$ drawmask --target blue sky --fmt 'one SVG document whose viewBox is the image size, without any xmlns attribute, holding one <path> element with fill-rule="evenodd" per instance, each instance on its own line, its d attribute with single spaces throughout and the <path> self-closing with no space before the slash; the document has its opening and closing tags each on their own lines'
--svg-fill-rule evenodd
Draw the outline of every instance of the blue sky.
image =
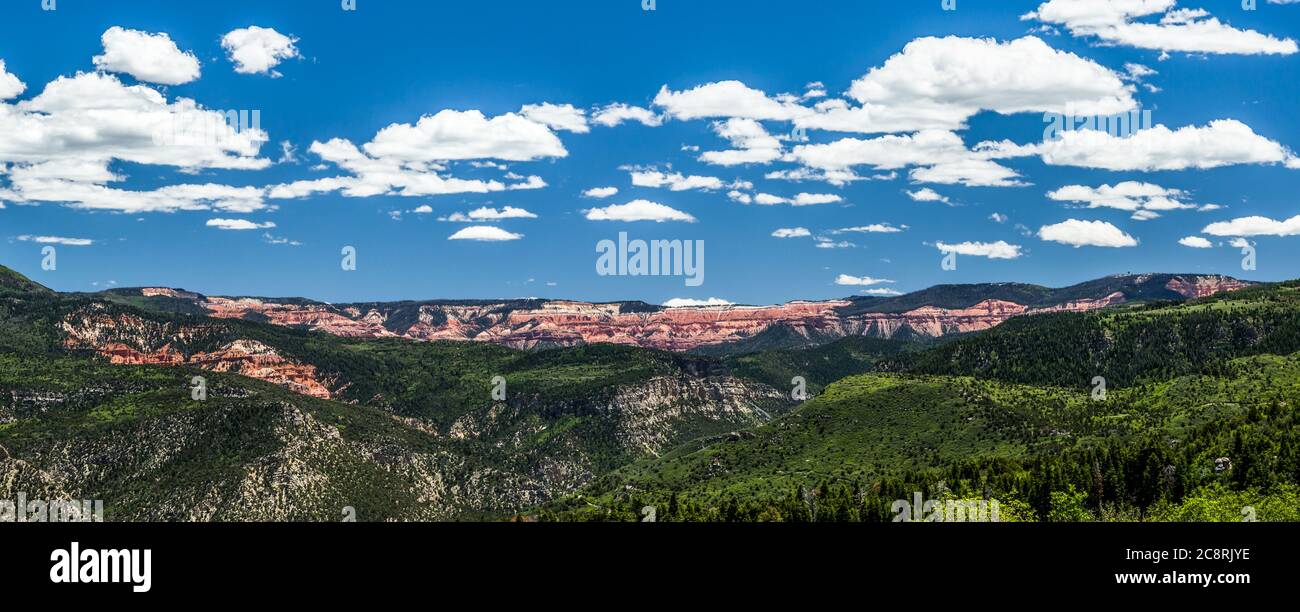
<svg viewBox="0 0 1300 612">
<path fill-rule="evenodd" d="M 639 0 L 461 3 L 360 1 L 353 12 L 332 1 L 187 3 L 58 1 L 53 12 L 33 0 L 8 6 L 0 27 L 0 262 L 58 290 L 89 291 L 115 286 L 167 285 L 218 295 L 306 296 L 333 301 L 531 296 L 588 300 L 718 299 L 754 304 L 916 290 L 940 283 L 1016 281 L 1058 286 L 1121 272 L 1199 272 L 1273 281 L 1297 277 L 1297 207 L 1300 77 L 1300 6 L 1261 2 L 1250 12 L 1235 1 L 1152 0 L 1151 15 L 1072 11 L 1071 1 L 959 0 L 953 12 L 934 2 L 660 0 L 647 12 Z M 139 121 L 109 102 L 149 96 L 164 110 L 185 97 L 207 110 L 257 109 L 266 140 L 242 149 L 180 150 L 139 142 Z M 623 232 L 640 239 L 704 240 L 706 283 L 688 288 L 680 277 L 598 276 L 596 244 Z M 1044 142 L 1044 113 L 1068 104 L 1088 115 L 1118 108 L 1150 110 L 1156 129 L 1124 137 Z M 642 200 L 695 221 L 592 221 L 591 211 Z M 331 143 L 348 142 L 371 165 L 418 164 L 395 183 L 379 173 L 360 174 Z M 634 171 L 714 179 L 706 189 L 635 186 Z M 479 209 L 524 209 L 535 217 L 461 222 L 441 219 Z M 612 103 L 643 109 L 643 118 L 606 128 L 595 120 Z M 773 174 L 833 168 L 860 181 L 785 180 Z M 89 240 L 91 245 L 58 244 L 58 269 L 41 270 L 41 247 L 57 239 Z M 271 191 L 322 179 L 340 181 L 314 193 L 274 198 Z M 756 154 L 761 162 L 723 166 L 703 154 L 728 150 Z M 827 102 L 873 113 L 830 125 Z M 586 124 L 577 132 L 550 114 L 521 110 L 545 103 Z M 477 185 L 545 187 L 456 194 L 448 180 Z M 902 139 L 898 165 L 880 163 L 880 139 Z M 513 240 L 448 240 L 472 226 Z M 1256 245 L 1258 270 L 1242 271 L 1241 238 Z M 177 187 L 198 184 L 231 195 L 204 199 Z M 721 134 L 758 126 L 761 138 L 731 142 Z M 344 245 L 357 248 L 357 271 L 339 268 Z M 959 250 L 957 270 L 942 270 L 942 247 Z M 928 142 L 957 137 L 959 150 L 920 146 L 922 132 Z M 1003 142 L 1002 155 L 978 155 L 978 143 Z M 618 194 L 599 200 L 582 194 L 598 187 L 617 187 Z M 409 193 L 425 180 L 453 193 Z M 65 96 L 37 97 L 62 76 Z M 810 235 L 778 239 L 773 232 L 798 228 Z M 831 202 L 795 207 L 798 194 Z M 214 223 L 257 225 L 251 230 L 221 230 Z"/>
</svg>

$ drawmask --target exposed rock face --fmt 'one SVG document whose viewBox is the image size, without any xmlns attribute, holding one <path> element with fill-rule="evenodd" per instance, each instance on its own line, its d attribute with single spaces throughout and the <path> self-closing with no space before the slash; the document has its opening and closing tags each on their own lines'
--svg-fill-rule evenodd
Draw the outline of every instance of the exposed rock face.
<svg viewBox="0 0 1300 612">
<path fill-rule="evenodd" d="M 141 293 L 146 297 L 167 297 L 171 298 L 196 300 L 202 297 L 198 294 L 190 292 L 168 288 L 142 288 Z"/>
<path fill-rule="evenodd" d="M 89 311 L 72 314 L 64 320 L 62 326 L 67 335 L 64 345 L 73 349 L 91 349 L 108 358 L 115 364 L 140 365 L 189 365 L 212 371 L 234 373 L 278 384 L 299 393 L 325 399 L 334 397 L 330 383 L 319 375 L 315 366 L 286 359 L 273 348 L 252 340 L 238 339 L 220 344 L 214 351 L 191 351 L 177 348 L 176 344 L 202 344 L 214 331 L 208 326 L 188 326 L 150 321 L 135 316 L 102 312 L 92 307 Z"/>
<path fill-rule="evenodd" d="M 1251 284 L 1232 278 L 1224 276 L 1197 276 L 1195 277 L 1179 277 L 1172 279 L 1166 284 L 1167 288 L 1190 299 L 1205 297 L 1228 291 L 1235 291 L 1249 287 Z"/>
<path fill-rule="evenodd" d="M 906 329 L 926 337 L 985 330 L 1029 309 L 1021 304 L 989 300 L 961 310 L 925 307 L 902 313 L 872 313 L 843 317 L 836 311 L 851 304 L 847 301 L 799 302 L 767 307 L 729 306 L 665 309 L 655 312 L 623 312 L 621 304 L 595 304 L 576 302 L 548 302 L 543 308 L 502 312 L 504 304 L 484 309 L 426 304 L 420 307 L 420 319 L 398 335 L 383 326 L 387 314 L 375 308 L 364 313 L 354 308 L 337 308 L 325 305 L 298 306 L 247 300 L 233 301 L 213 297 L 202 304 L 213 316 L 264 320 L 279 325 L 301 327 L 347 337 L 403 337 L 422 340 L 485 341 L 523 349 L 599 343 L 621 344 L 674 351 L 683 351 L 747 339 L 775 325 L 783 325 L 803 335 L 834 336 L 867 335 L 891 338 Z"/>
<path fill-rule="evenodd" d="M 667 309 L 622 303 L 601 304 L 570 301 L 463 303 L 434 302 L 337 306 L 311 302 L 282 303 L 250 298 L 196 297 L 195 302 L 215 317 L 250 319 L 348 337 L 402 337 L 414 339 L 492 342 L 520 349 L 573 346 L 588 343 L 611 343 L 674 351 L 685 351 L 746 340 L 778 325 L 804 337 L 830 338 L 865 335 L 887 338 L 908 334 L 932 337 L 980 331 L 994 327 L 1015 316 L 1052 312 L 1084 312 L 1124 303 L 1130 299 L 1124 291 L 1110 289 L 1051 303 L 1024 304 L 1002 299 L 985 299 L 964 307 L 916 306 L 905 309 L 861 312 L 851 308 L 853 301 L 794 302 L 772 306 L 716 306 Z M 1179 275 L 1141 275 L 1118 278 L 1125 287 L 1149 291 L 1152 284 L 1164 295 L 1191 299 L 1248 287 L 1252 284 L 1223 276 Z M 160 289 L 149 289 L 156 294 L 177 297 L 197 294 Z"/>
<path fill-rule="evenodd" d="M 1107 296 L 1097 299 L 1087 299 L 1075 300 L 1049 307 L 1034 309 L 1027 312 L 1030 314 L 1053 312 L 1086 312 L 1124 303 L 1126 299 L 1122 292 L 1115 292 Z"/>
<path fill-rule="evenodd" d="M 356 309 L 340 309 L 324 304 L 301 305 L 272 303 L 250 298 L 232 299 L 216 297 L 203 299 L 200 303 L 213 317 L 257 320 L 264 317 L 267 322 L 277 325 L 318 330 L 345 337 L 386 337 L 398 335 L 383 328 L 383 314 L 376 312 L 363 313 Z"/>
</svg>

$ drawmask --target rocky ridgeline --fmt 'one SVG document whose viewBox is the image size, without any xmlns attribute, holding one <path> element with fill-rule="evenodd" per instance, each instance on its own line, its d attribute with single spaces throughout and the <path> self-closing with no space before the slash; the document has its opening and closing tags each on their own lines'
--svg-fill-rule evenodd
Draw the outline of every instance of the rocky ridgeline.
<svg viewBox="0 0 1300 612">
<path fill-rule="evenodd" d="M 402 337 L 419 340 L 482 341 L 523 349 L 573 346 L 592 343 L 609 343 L 673 351 L 687 351 L 744 341 L 779 326 L 800 336 L 824 340 L 859 335 L 890 338 L 903 334 L 930 337 L 987 330 L 1013 317 L 1048 312 L 1094 310 L 1130 301 L 1125 291 L 1113 290 L 1045 304 L 1030 304 L 1002 299 L 975 300 L 959 307 L 924 304 L 902 310 L 884 309 L 877 312 L 861 312 L 852 300 L 802 301 L 773 306 L 724 306 L 661 308 L 634 303 L 590 303 L 571 301 L 543 301 L 460 304 L 443 302 L 341 305 L 295 300 L 207 297 L 171 289 L 143 289 L 144 295 L 159 295 L 192 300 L 214 317 L 264 321 L 277 325 L 315 330 L 346 337 Z M 1216 275 L 1140 275 L 1123 278 L 1127 287 L 1144 287 L 1168 277 L 1157 289 L 1171 298 L 1192 299 L 1247 287 L 1252 284 Z"/>
</svg>

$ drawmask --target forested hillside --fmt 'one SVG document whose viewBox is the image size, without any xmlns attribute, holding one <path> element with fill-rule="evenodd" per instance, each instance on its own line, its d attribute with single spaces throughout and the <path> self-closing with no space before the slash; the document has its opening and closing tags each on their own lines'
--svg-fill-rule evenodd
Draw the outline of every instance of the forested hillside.
<svg viewBox="0 0 1300 612">
<path fill-rule="evenodd" d="M 1300 424 L 1294 408 L 1300 404 L 1296 285 L 1288 284 L 1180 305 L 1165 304 L 1082 315 L 1050 315 L 1008 323 L 1000 328 L 880 362 L 878 370 L 903 369 L 906 373 L 877 372 L 842 379 L 786 416 L 754 429 L 687 445 L 662 458 L 642 460 L 601 478 L 577 495 L 541 510 L 541 517 L 558 520 L 635 520 L 646 505 L 658 508 L 657 520 L 892 520 L 891 504 L 920 492 L 928 499 L 997 499 L 1007 520 L 1300 520 Z M 1109 377 L 1105 395 L 1090 384 L 1095 374 Z"/>
<path fill-rule="evenodd" d="M 694 438 L 756 425 L 793 406 L 777 389 L 729 375 L 717 360 L 628 347 L 597 345 L 555 350 L 521 351 L 489 344 L 346 338 L 241 320 L 213 319 L 170 309 L 168 298 L 130 299 L 100 294 L 58 294 L 9 274 L 0 294 L 0 441 L 7 452 L 0 460 L 13 478 L 0 479 L 0 497 L 12 497 L 35 479 L 42 489 L 73 497 L 103 499 L 110 518 L 140 520 L 335 520 L 345 504 L 364 510 L 362 521 L 499 518 L 570 492 L 600 474 Z M 202 401 L 190 399 L 195 375 L 207 380 L 208 396 Z"/>
<path fill-rule="evenodd" d="M 24 492 L 54 498 L 103 499 L 110 520 L 341 520 L 350 507 L 360 520 L 641 520 L 648 505 L 660 521 L 893 521 L 897 500 L 998 500 L 1003 520 L 1295 520 L 1300 503 L 1300 282 L 1269 286 L 1188 302 L 1121 304 L 1101 311 L 1017 317 L 992 330 L 945 339 L 848 337 L 809 349 L 779 348 L 715 357 L 602 344 L 526 352 L 487 343 L 346 337 L 235 318 L 210 318 L 174 296 L 131 293 L 59 294 L 0 268 L 0 498 Z"/>
</svg>

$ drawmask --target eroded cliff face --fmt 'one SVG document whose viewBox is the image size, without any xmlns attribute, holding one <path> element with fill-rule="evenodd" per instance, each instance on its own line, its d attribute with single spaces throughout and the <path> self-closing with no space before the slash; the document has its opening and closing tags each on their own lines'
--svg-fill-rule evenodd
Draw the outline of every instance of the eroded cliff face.
<svg viewBox="0 0 1300 612">
<path fill-rule="evenodd" d="M 138 365 L 188 365 L 212 371 L 238 374 L 274 383 L 298 393 L 324 399 L 334 398 L 336 382 L 319 375 L 316 367 L 286 358 L 267 345 L 248 339 L 220 340 L 218 331 L 207 325 L 185 325 L 169 322 L 156 322 L 131 315 L 109 312 L 99 306 L 93 305 L 67 316 L 62 323 L 67 348 L 93 350 L 115 364 Z M 207 351 L 191 348 L 214 343 L 216 348 Z"/>
<path fill-rule="evenodd" d="M 819 339 L 861 335 L 889 338 L 904 334 L 932 337 L 986 330 L 1016 316 L 1065 311 L 1082 313 L 1127 302 L 1124 290 L 1033 306 L 1006 300 L 988 299 L 960 309 L 924 305 L 904 311 L 855 312 L 850 301 L 795 302 L 772 306 L 721 306 L 660 309 L 617 303 L 590 303 L 558 300 L 546 302 L 453 304 L 446 303 L 350 305 L 338 306 L 321 303 L 279 303 L 269 300 L 210 297 L 163 288 L 144 289 L 145 294 L 190 299 L 215 317 L 255 320 L 349 337 L 403 337 L 413 339 L 491 342 L 520 349 L 573 346 L 590 343 L 610 343 L 673 351 L 685 351 L 746 340 L 776 326 L 804 336 Z M 1138 275 L 1124 278 L 1130 287 L 1161 288 L 1163 295 L 1193 299 L 1249 287 L 1251 283 L 1216 275 L 1182 275 L 1165 280 L 1170 275 Z"/>
<path fill-rule="evenodd" d="M 519 349 L 574 346 L 591 343 L 609 343 L 673 351 L 684 351 L 745 340 L 777 325 L 809 338 L 842 337 L 860 335 L 891 338 L 903 333 L 932 337 L 986 330 L 1018 315 L 1066 310 L 1087 311 L 1124 302 L 1123 294 L 1117 293 L 1100 299 L 1082 300 L 1036 309 L 1009 301 L 987 300 L 967 308 L 955 309 L 926 306 L 899 313 L 866 313 L 844 316 L 839 310 L 851 305 L 851 301 L 799 302 L 767 307 L 727 306 L 665 309 L 654 312 L 623 312 L 621 304 L 595 304 L 576 302 L 549 302 L 543 308 L 508 310 L 505 304 L 488 307 L 420 306 L 420 319 L 397 334 L 384 325 L 390 315 L 377 307 L 366 311 L 319 304 L 302 306 L 243 299 L 210 298 L 200 304 L 216 317 L 262 320 L 278 325 L 298 327 L 349 337 L 404 337 L 412 339 L 491 342 Z"/>
<path fill-rule="evenodd" d="M 1251 286 L 1251 284 L 1225 276 L 1199 276 L 1190 278 L 1182 277 L 1171 279 L 1165 287 L 1189 299 L 1212 296 L 1224 292 L 1240 290 Z"/>
</svg>

